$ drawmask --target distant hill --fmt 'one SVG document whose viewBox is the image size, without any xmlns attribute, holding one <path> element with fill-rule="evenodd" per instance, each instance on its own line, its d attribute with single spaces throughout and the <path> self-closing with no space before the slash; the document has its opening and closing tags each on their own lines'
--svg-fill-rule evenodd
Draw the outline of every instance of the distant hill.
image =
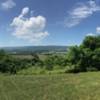
<svg viewBox="0 0 100 100">
<path fill-rule="evenodd" d="M 14 54 L 24 54 L 37 53 L 55 53 L 59 52 L 60 53 L 67 52 L 67 51 L 69 47 L 67 46 L 25 46 L 21 47 L 6 47 L 0 48 L 0 49 L 4 49 L 6 52 Z"/>
</svg>

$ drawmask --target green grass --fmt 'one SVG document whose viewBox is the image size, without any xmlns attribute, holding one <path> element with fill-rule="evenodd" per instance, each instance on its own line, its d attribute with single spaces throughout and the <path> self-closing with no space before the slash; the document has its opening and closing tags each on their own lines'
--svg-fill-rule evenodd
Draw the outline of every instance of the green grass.
<svg viewBox="0 0 100 100">
<path fill-rule="evenodd" d="M 100 72 L 87 72 L 89 73 L 72 74 L 50 75 L 15 75 L 10 76 L 4 75 L 0 75 L 0 100 L 100 100 Z"/>
<path fill-rule="evenodd" d="M 22 59 L 32 59 L 34 57 L 31 55 L 22 55 L 18 54 L 20 55 L 16 54 L 18 55 L 11 55 L 15 58 Z M 49 55 L 42 54 L 38 54 L 39 58 L 44 61 L 48 56 Z"/>
<path fill-rule="evenodd" d="M 46 70 L 44 66 L 44 68 L 41 68 L 37 66 L 34 66 L 32 67 L 18 71 L 17 74 L 20 75 L 39 75 L 43 74 L 41 75 L 48 74 L 64 74 L 65 73 L 67 68 L 66 67 L 64 68 L 58 68 L 58 66 L 56 67 L 54 67 L 54 69 L 50 71 L 51 70 Z"/>
</svg>

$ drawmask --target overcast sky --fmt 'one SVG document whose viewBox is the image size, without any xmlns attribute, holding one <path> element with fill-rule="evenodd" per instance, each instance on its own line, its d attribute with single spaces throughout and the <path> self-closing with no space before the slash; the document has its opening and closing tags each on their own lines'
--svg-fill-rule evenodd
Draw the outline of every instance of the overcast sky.
<svg viewBox="0 0 100 100">
<path fill-rule="evenodd" d="M 35 45 L 76 45 L 81 43 L 85 36 L 89 35 L 93 35 L 100 34 L 100 0 L 0 0 L 0 46 L 16 46 Z"/>
</svg>

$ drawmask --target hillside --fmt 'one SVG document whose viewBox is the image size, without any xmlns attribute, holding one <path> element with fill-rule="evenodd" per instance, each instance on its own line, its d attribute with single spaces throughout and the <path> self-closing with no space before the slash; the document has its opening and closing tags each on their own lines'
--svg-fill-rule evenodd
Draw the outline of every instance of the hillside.
<svg viewBox="0 0 100 100">
<path fill-rule="evenodd" d="M 69 47 L 67 46 L 24 46 L 22 47 L 1 47 L 0 49 L 4 49 L 6 51 L 10 53 L 20 54 L 24 54 L 37 53 L 48 53 L 61 52 L 66 52 L 67 51 Z"/>
<path fill-rule="evenodd" d="M 0 100 L 99 100 L 100 98 L 100 72 L 96 72 L 92 73 L 88 72 L 90 73 L 71 74 L 59 75 L 46 75 L 28 76 L 21 76 L 17 75 L 10 76 L 0 75 Z"/>
</svg>

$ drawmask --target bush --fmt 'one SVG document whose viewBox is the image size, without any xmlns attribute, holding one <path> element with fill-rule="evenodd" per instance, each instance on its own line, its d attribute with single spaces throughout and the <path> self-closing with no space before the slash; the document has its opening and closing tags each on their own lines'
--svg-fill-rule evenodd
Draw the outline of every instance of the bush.
<svg viewBox="0 0 100 100">
<path fill-rule="evenodd" d="M 75 66 L 73 70 L 72 68 L 72 72 L 79 72 L 77 71 L 81 72 L 92 71 L 100 70 L 100 36 L 89 36 L 85 38 L 83 42 L 80 46 L 77 46 L 71 47 L 68 53 L 67 58 L 69 62 L 72 66 Z"/>
</svg>

